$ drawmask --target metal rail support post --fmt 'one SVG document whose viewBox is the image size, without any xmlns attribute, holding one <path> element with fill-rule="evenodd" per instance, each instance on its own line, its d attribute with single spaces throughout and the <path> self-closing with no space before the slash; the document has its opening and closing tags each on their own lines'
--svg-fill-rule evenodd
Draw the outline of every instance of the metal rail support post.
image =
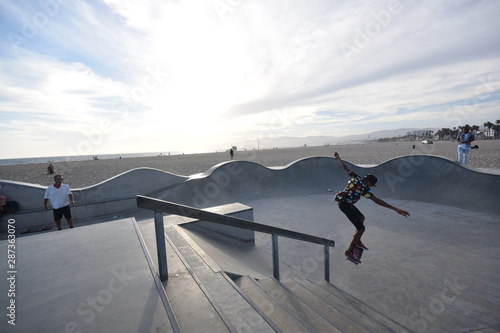
<svg viewBox="0 0 500 333">
<path fill-rule="evenodd" d="M 279 254 L 278 239 L 278 235 L 276 234 L 272 234 L 272 247 L 273 267 L 273 274 L 274 278 L 278 281 L 280 280 L 279 263 Z"/>
<path fill-rule="evenodd" d="M 330 282 L 330 260 L 329 245 L 324 244 L 324 267 L 325 271 L 324 273 L 324 277 L 327 282 Z"/>
<path fill-rule="evenodd" d="M 161 281 L 164 281 L 168 279 L 168 273 L 166 252 L 166 248 L 164 230 L 163 217 L 163 213 L 158 211 L 154 211 L 154 218 L 156 239 L 158 262 L 158 268 Z"/>
</svg>

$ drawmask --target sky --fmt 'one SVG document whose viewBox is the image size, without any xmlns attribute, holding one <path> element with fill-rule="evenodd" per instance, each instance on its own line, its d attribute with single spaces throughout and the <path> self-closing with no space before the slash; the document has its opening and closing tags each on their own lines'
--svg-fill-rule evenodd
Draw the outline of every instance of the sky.
<svg viewBox="0 0 500 333">
<path fill-rule="evenodd" d="M 342 136 L 402 128 L 453 128 L 466 124 L 482 126 L 486 122 L 500 120 L 500 1 L 432 0 L 343 1 L 331 0 L 87 0 L 0 0 L 0 158 L 10 158 L 182 151 L 189 152 L 227 149 L 234 144 L 240 148 L 261 148 L 265 138 L 321 136 Z"/>
</svg>

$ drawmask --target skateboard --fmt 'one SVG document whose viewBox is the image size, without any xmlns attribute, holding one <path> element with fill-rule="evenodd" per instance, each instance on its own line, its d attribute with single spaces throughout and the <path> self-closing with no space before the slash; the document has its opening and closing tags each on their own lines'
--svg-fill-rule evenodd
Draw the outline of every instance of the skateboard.
<svg viewBox="0 0 500 333">
<path fill-rule="evenodd" d="M 357 246 L 354 248 L 353 255 L 357 260 L 361 261 L 361 258 L 364 251 L 364 249 L 360 247 Z M 346 257 L 346 260 L 348 260 L 357 265 L 361 263 L 359 262 L 357 262 L 348 257 Z"/>
<path fill-rule="evenodd" d="M 22 232 L 20 233 L 23 234 L 37 232 L 49 230 L 53 229 L 52 228 L 52 226 L 42 226 L 44 227 L 30 228 L 29 228 Z"/>
</svg>

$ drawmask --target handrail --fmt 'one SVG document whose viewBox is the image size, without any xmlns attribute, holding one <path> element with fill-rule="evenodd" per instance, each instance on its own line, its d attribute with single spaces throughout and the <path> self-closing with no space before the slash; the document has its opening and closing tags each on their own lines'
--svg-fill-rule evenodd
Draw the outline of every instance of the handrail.
<svg viewBox="0 0 500 333">
<path fill-rule="evenodd" d="M 278 236 L 324 245 L 325 263 L 325 272 L 324 276 L 326 281 L 330 282 L 329 247 L 335 247 L 335 242 L 332 240 L 263 224 L 257 222 L 235 217 L 223 215 L 184 205 L 145 196 L 137 195 L 137 207 L 152 210 L 155 216 L 155 226 L 160 278 L 164 280 L 168 279 L 166 263 L 166 249 L 164 239 L 163 213 L 166 213 L 183 216 L 205 221 L 268 234 L 272 235 L 273 249 L 273 275 L 279 281 Z"/>
</svg>

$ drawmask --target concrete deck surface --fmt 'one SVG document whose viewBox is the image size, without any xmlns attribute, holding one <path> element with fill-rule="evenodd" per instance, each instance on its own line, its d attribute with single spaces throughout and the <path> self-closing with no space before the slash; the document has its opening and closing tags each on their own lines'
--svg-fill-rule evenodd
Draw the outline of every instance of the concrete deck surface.
<svg viewBox="0 0 500 333">
<path fill-rule="evenodd" d="M 0 324 L 0 332 L 171 332 L 170 323 L 134 227 L 132 219 L 127 219 L 18 238 L 16 242 L 16 273 L 7 275 L 16 277 L 14 286 L 15 294 L 11 298 L 6 294 L 10 284 L 4 277 L 0 281 L 2 317 Z M 15 326 L 8 323 L 7 310 L 11 300 L 15 300 Z M 6 259 L 6 240 L 1 243 L 2 251 L 2 258 Z M 4 274 L 11 269 L 6 268 L 6 260 L 2 260 L 2 269 Z"/>
</svg>

